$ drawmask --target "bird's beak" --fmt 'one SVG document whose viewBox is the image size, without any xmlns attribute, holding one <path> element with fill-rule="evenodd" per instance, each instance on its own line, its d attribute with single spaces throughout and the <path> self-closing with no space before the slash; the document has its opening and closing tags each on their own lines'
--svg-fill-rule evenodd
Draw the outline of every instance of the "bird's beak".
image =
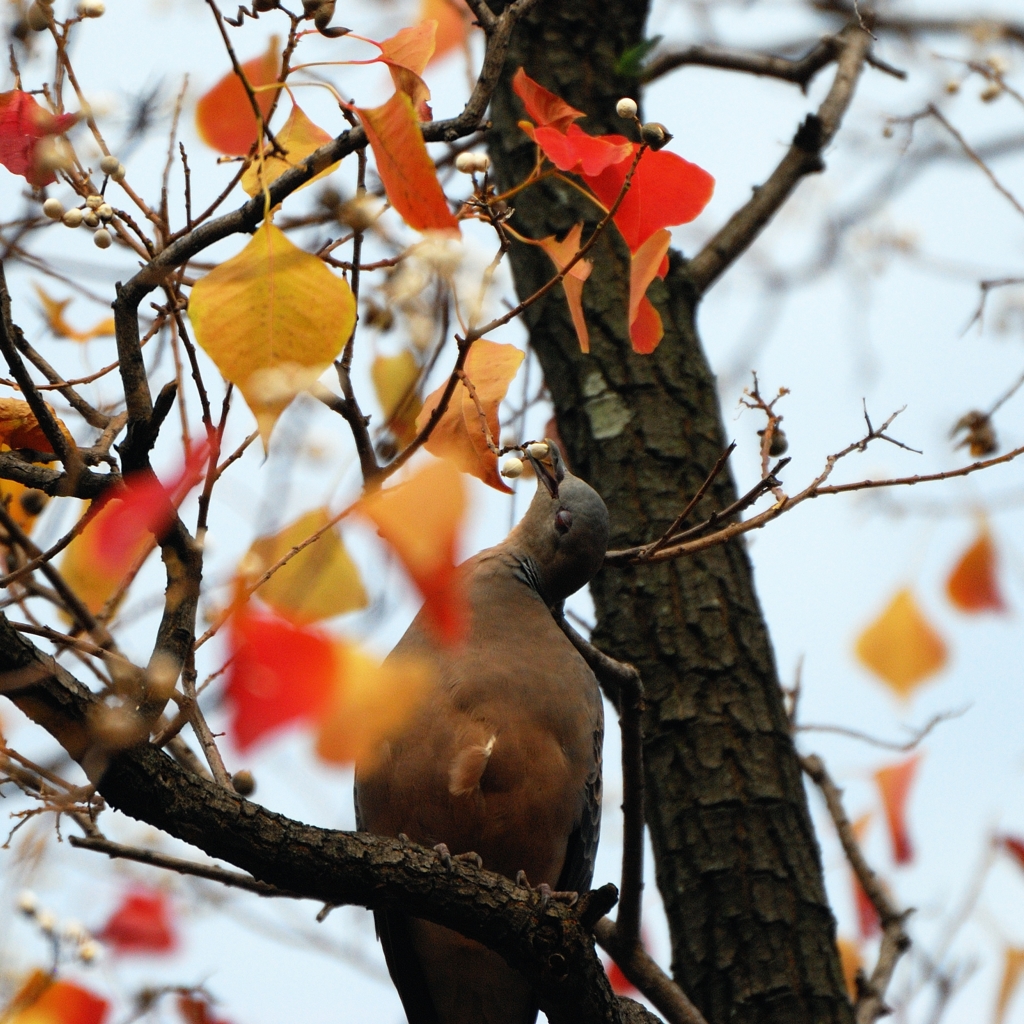
<svg viewBox="0 0 1024 1024">
<path fill-rule="evenodd" d="M 557 448 L 552 440 L 547 440 L 548 450 L 547 454 L 539 459 L 526 451 L 527 456 L 535 471 L 538 478 L 543 484 L 552 498 L 559 498 L 559 485 L 566 474 Z"/>
</svg>

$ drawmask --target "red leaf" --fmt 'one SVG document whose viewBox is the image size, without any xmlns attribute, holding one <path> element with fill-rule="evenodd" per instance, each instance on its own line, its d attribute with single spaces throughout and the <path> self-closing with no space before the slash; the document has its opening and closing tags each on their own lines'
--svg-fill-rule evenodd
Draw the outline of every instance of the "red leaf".
<svg viewBox="0 0 1024 1024">
<path fill-rule="evenodd" d="M 295 722 L 314 720 L 323 714 L 329 704 L 337 672 L 334 641 L 320 631 L 296 626 L 275 615 L 244 605 L 234 616 L 229 634 L 229 647 L 232 657 L 226 684 L 226 695 L 232 706 L 231 736 L 238 751 L 245 751 L 263 737 Z"/>
<path fill-rule="evenodd" d="M 128 894 L 98 934 L 99 938 L 114 947 L 115 951 L 122 954 L 169 953 L 177 946 L 178 942 L 173 926 L 170 906 L 164 894 L 139 891 Z"/>
<path fill-rule="evenodd" d="M 615 961 L 611 961 L 606 965 L 606 970 L 612 989 L 617 995 L 628 996 L 632 996 L 639 992 L 626 977 L 619 966 Z"/>
<path fill-rule="evenodd" d="M 79 119 L 77 114 L 55 115 L 37 103 L 33 97 L 19 89 L 0 94 L 0 163 L 35 186 L 43 186 L 54 182 L 57 178 L 51 169 L 41 166 L 38 159 L 40 142 L 45 138 L 63 134 Z"/>
<path fill-rule="evenodd" d="M 451 212 L 437 178 L 435 166 L 426 149 L 412 100 L 404 91 L 398 91 L 382 106 L 371 109 L 356 109 L 376 158 L 378 172 L 391 204 L 411 227 L 420 231 L 435 230 L 458 231 L 458 222 Z"/>
<path fill-rule="evenodd" d="M 866 940 L 879 933 L 881 929 L 880 919 L 876 909 L 856 875 L 854 873 L 852 880 L 860 934 L 862 938 Z"/>
<path fill-rule="evenodd" d="M 1018 863 L 1021 868 L 1024 868 L 1024 840 L 1009 835 L 999 837 L 997 841 Z"/>
<path fill-rule="evenodd" d="M 14 997 L 10 1005 L 2 1011 L 4 1024 L 103 1024 L 109 1009 L 109 1003 L 88 990 L 68 981 L 55 981 L 41 970 L 36 970 L 27 979 Z"/>
<path fill-rule="evenodd" d="M 659 314 L 649 299 L 645 295 L 640 301 L 637 312 L 636 317 L 630 327 L 631 344 L 635 352 L 642 354 L 650 354 L 658 345 L 664 334 L 663 325 Z"/>
<path fill-rule="evenodd" d="M 947 580 L 946 588 L 949 599 L 959 610 L 969 613 L 1006 610 L 1006 604 L 998 586 L 997 571 L 997 553 L 989 531 L 983 528 L 975 541 L 960 558 Z"/>
<path fill-rule="evenodd" d="M 260 129 L 247 93 L 241 80 L 233 69 L 197 101 L 196 124 L 201 138 L 211 147 L 225 154 L 246 156 L 260 137 Z M 276 88 L 260 89 L 276 82 L 279 74 L 280 62 L 277 37 L 272 37 L 265 53 L 242 64 L 242 70 L 255 93 L 257 105 L 265 122 L 277 93 Z"/>
<path fill-rule="evenodd" d="M 911 862 L 913 858 L 913 849 L 906 822 L 906 803 L 921 755 L 916 754 L 906 760 L 894 765 L 884 767 L 875 772 L 875 778 L 880 790 L 887 822 L 892 840 L 895 860 L 898 865 Z"/>
<path fill-rule="evenodd" d="M 527 76 L 523 68 L 519 68 L 513 79 L 513 89 L 522 101 L 528 114 L 539 127 L 550 126 L 564 133 L 574 121 L 584 116 L 584 113 L 573 108 L 560 98 Z"/>
<path fill-rule="evenodd" d="M 632 158 L 631 145 L 621 137 L 590 136 L 573 123 L 564 134 L 553 127 L 539 126 L 530 133 L 549 159 L 561 170 L 576 173 L 586 178 L 599 175 L 609 167 Z"/>
<path fill-rule="evenodd" d="M 213 1017 L 211 1003 L 203 998 L 183 994 L 178 996 L 177 1007 L 186 1024 L 229 1024 L 224 1019 Z"/>
</svg>

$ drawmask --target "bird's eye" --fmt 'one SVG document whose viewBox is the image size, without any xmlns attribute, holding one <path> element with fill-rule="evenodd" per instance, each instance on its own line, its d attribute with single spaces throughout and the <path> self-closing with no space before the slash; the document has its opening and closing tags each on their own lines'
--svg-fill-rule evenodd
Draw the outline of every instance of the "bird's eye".
<svg viewBox="0 0 1024 1024">
<path fill-rule="evenodd" d="M 554 521 L 556 531 L 561 534 L 567 533 L 572 525 L 572 513 L 567 509 L 560 509 L 557 513 Z"/>
</svg>

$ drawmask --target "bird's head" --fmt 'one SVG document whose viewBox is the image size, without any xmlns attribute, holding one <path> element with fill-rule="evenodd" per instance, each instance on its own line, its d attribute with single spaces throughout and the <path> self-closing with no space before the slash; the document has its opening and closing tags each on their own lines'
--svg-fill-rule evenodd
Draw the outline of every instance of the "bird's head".
<svg viewBox="0 0 1024 1024">
<path fill-rule="evenodd" d="M 609 535 L 609 521 L 607 509 L 600 495 L 590 486 L 567 470 L 557 445 L 548 438 L 546 452 L 540 450 L 541 445 L 531 445 L 525 452 L 538 477 L 538 488 L 530 507 L 510 538 L 521 558 L 529 559 L 539 592 L 550 605 L 560 602 L 589 582 L 602 565 Z"/>
</svg>

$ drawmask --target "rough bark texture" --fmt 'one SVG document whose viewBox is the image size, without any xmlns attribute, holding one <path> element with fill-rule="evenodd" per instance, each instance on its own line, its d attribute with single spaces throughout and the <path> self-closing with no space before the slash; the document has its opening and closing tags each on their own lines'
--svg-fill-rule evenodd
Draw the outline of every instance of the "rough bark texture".
<svg viewBox="0 0 1024 1024">
<path fill-rule="evenodd" d="M 592 585 L 598 621 L 595 639 L 610 655 L 637 665 L 646 685 L 645 746 L 648 817 L 657 861 L 658 882 L 672 928 L 674 976 L 712 1024 L 850 1022 L 852 1018 L 836 951 L 834 920 L 826 900 L 819 853 L 792 741 L 787 728 L 773 654 L 742 543 L 736 542 L 689 559 L 640 568 L 604 569 Z M 628 285 L 627 255 L 620 238 L 611 230 L 592 252 L 596 267 L 583 292 L 592 351 L 580 353 L 560 287 L 526 313 L 532 344 L 541 362 L 573 469 L 602 492 L 612 515 L 612 548 L 643 543 L 658 537 L 701 483 L 726 444 L 715 384 L 694 328 L 695 301 L 683 257 L 672 253 L 670 274 L 648 292 L 665 323 L 665 337 L 653 356 L 633 355 L 625 317 Z M 495 126 L 488 143 L 500 187 L 523 181 L 534 164 L 535 148 L 515 124 L 525 114 L 509 83 L 517 66 L 590 116 L 581 124 L 590 132 L 625 133 L 630 127 L 613 113 L 618 97 L 637 94 L 638 83 L 615 75 L 616 58 L 643 37 L 646 6 L 641 0 L 562 0 L 543 4 L 519 28 L 491 110 Z M 514 226 L 529 237 L 560 236 L 581 219 L 594 226 L 599 212 L 574 190 L 550 179 L 516 196 Z M 511 260 L 520 296 L 529 295 L 553 273 L 551 261 L 536 247 L 515 245 Z M 736 497 L 731 477 L 724 473 L 696 513 L 722 507 Z"/>
</svg>

